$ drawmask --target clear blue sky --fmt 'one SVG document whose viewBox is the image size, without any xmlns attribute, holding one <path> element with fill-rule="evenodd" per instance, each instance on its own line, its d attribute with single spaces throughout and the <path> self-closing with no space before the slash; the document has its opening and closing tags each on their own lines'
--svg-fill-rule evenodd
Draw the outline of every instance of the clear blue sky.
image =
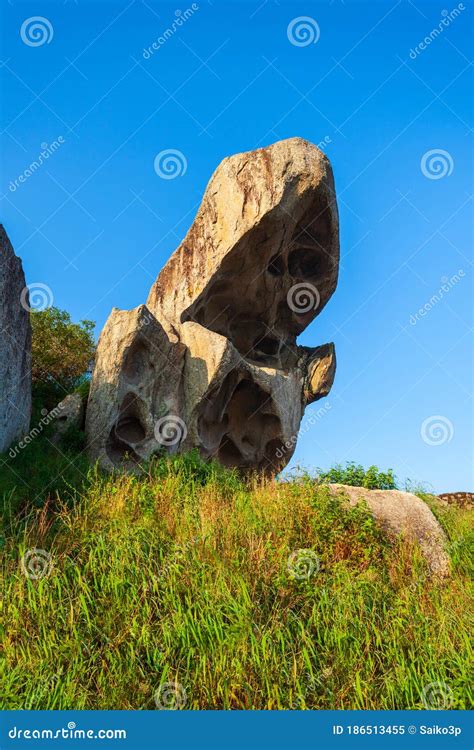
<svg viewBox="0 0 474 750">
<path fill-rule="evenodd" d="M 459 4 L 402 0 L 362 2 L 200 1 L 197 8 L 147 60 L 142 53 L 192 5 L 140 0 L 97 2 L 20 2 L 2 3 L 2 220 L 23 263 L 29 283 L 40 282 L 51 288 L 56 306 L 67 309 L 75 319 L 95 319 L 98 334 L 112 307 L 131 308 L 145 301 L 153 279 L 189 228 L 209 177 L 223 157 L 297 135 L 321 144 L 332 162 L 338 191 L 341 229 L 341 261 L 339 287 L 321 315 L 299 339 L 308 346 L 335 341 L 339 367 L 331 396 L 308 409 L 292 466 L 325 467 L 347 460 L 393 468 L 399 477 L 426 482 L 436 491 L 473 490 L 472 459 L 472 90 L 473 6 L 466 1 L 456 18 L 446 17 Z M 161 179 L 154 170 L 154 157 L 164 149 L 178 149 L 187 161 L 186 173 L 174 179 Z M 289 40 L 288 25 L 299 16 L 309 16 L 315 43 L 300 46 Z M 20 32 L 23 22 L 38 14 L 48 20 L 43 36 L 25 43 Z M 58 148 L 30 177 L 17 182 L 43 146 L 61 138 Z M 318 419 L 307 419 L 326 403 L 331 407 Z M 459 276 L 441 296 L 442 279 Z M 446 151 L 433 161 L 428 151 Z M 427 303 L 426 315 L 411 318 Z"/>
</svg>

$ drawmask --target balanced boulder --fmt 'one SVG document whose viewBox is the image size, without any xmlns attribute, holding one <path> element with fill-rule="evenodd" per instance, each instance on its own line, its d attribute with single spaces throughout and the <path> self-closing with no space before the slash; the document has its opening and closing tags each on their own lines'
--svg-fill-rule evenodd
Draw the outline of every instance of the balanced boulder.
<svg viewBox="0 0 474 750">
<path fill-rule="evenodd" d="M 338 215 L 332 171 L 327 157 L 308 141 L 294 137 L 271 146 L 224 159 L 209 182 L 196 217 L 186 237 L 159 274 L 145 305 L 130 312 L 114 310 L 100 338 L 85 426 L 91 455 L 106 466 L 135 463 L 157 451 L 198 449 L 205 458 L 215 457 L 226 466 L 275 474 L 291 459 L 305 406 L 328 394 L 335 374 L 335 352 L 332 343 L 311 348 L 297 345 L 296 338 L 327 304 L 337 285 L 339 254 Z"/>
</svg>

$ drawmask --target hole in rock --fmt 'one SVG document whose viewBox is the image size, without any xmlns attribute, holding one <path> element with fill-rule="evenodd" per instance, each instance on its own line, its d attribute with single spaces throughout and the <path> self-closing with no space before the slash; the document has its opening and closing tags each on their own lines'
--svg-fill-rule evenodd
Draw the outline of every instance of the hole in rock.
<svg viewBox="0 0 474 750">
<path fill-rule="evenodd" d="M 139 442 L 145 438 L 146 432 L 138 418 L 134 417 L 124 417 L 119 419 L 116 428 L 116 433 L 119 439 L 126 441 L 128 443 L 135 443 Z"/>
<path fill-rule="evenodd" d="M 325 275 L 328 263 L 324 256 L 323 251 L 319 252 L 311 248 L 296 248 L 289 253 L 288 260 L 288 269 L 291 276 L 297 278 L 313 278 Z"/>
<path fill-rule="evenodd" d="M 123 400 L 118 419 L 115 428 L 115 433 L 118 439 L 127 443 L 137 443 L 143 440 L 146 435 L 146 430 L 143 424 L 141 413 L 147 408 L 144 403 L 133 393 L 128 393 Z"/>
<path fill-rule="evenodd" d="M 134 465 L 140 461 L 139 457 L 128 444 L 125 443 L 118 438 L 115 431 L 115 427 L 113 427 L 109 435 L 106 445 L 106 453 L 113 464 L 117 466 L 123 462 L 131 461 Z"/>
<path fill-rule="evenodd" d="M 330 244 L 331 218 L 330 210 L 327 206 L 323 209 L 319 206 L 312 211 L 312 212 L 301 219 L 293 235 L 293 242 L 299 245 L 323 249 L 328 248 Z"/>
<path fill-rule="evenodd" d="M 242 454 L 234 443 L 231 438 L 225 437 L 221 443 L 218 452 L 219 461 L 225 466 L 230 467 L 240 466 L 242 459 Z"/>
<path fill-rule="evenodd" d="M 269 356 L 274 356 L 278 354 L 279 348 L 279 341 L 270 337 L 264 337 L 256 340 L 253 347 L 253 351 L 258 354 L 259 352 Z"/>
<path fill-rule="evenodd" d="M 268 273 L 274 277 L 278 277 L 283 275 L 285 271 L 285 266 L 282 257 L 279 255 L 275 255 L 271 259 L 267 268 Z"/>
<path fill-rule="evenodd" d="M 214 389 L 207 397 L 198 421 L 198 427 L 202 451 L 206 457 L 217 456 L 221 462 L 227 466 L 245 469 L 256 469 L 265 458 L 266 446 L 273 440 L 281 440 L 281 425 L 272 400 L 269 394 L 249 377 L 247 373 L 232 371 L 224 380 L 220 388 Z"/>
<path fill-rule="evenodd" d="M 283 341 L 290 347 L 295 343 L 295 338 L 322 309 L 334 290 L 337 276 L 337 236 L 332 209 L 323 195 L 315 195 L 309 200 L 305 196 L 293 217 L 278 210 L 269 212 L 227 252 L 202 291 L 189 307 L 181 313 L 181 322 L 192 321 L 229 339 L 243 357 L 284 370 L 288 369 L 287 355 L 279 344 Z M 321 304 L 296 322 L 292 311 L 282 312 L 287 306 L 287 296 L 295 282 L 306 280 L 315 285 L 321 297 Z M 266 337 L 267 330 L 280 342 L 277 346 L 271 342 L 256 346 L 257 339 Z"/>
<path fill-rule="evenodd" d="M 264 326 L 250 317 L 248 313 L 243 313 L 234 316 L 230 323 L 227 334 L 234 344 L 234 345 L 244 356 L 248 356 L 254 347 L 254 342 L 264 338 L 265 330 Z"/>
<path fill-rule="evenodd" d="M 275 474 L 277 472 L 285 465 L 286 460 L 282 461 L 287 451 L 281 439 L 277 438 L 268 442 L 265 448 L 265 454 L 259 466 L 259 470 L 263 473 Z"/>
<path fill-rule="evenodd" d="M 136 340 L 130 347 L 125 358 L 123 369 L 123 373 L 125 377 L 129 382 L 136 383 L 141 382 L 150 376 L 154 368 L 153 364 L 150 359 L 150 353 L 148 345 L 141 340 Z"/>
</svg>

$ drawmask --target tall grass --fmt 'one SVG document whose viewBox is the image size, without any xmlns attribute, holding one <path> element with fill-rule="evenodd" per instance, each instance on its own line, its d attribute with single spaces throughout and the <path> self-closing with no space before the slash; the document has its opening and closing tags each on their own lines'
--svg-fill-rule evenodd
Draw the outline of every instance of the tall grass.
<svg viewBox="0 0 474 750">
<path fill-rule="evenodd" d="M 453 561 L 453 576 L 445 584 L 430 579 L 418 550 L 403 543 L 389 545 L 364 507 L 351 508 L 307 477 L 286 482 L 244 483 L 234 474 L 187 456 L 152 463 L 146 476 L 102 476 L 94 469 L 63 497 L 56 491 L 44 505 L 16 515 L 7 510 L 11 490 L 4 492 L 4 539 L 1 574 L 1 703 L 3 708 L 60 709 L 147 709 L 170 703 L 193 709 L 270 709 L 303 708 L 386 709 L 424 708 L 427 685 L 440 684 L 447 708 L 466 708 L 472 705 L 469 606 L 469 525 L 473 516 L 464 510 L 435 508 L 448 534 Z M 37 547 L 52 556 L 50 573 L 33 581 L 23 573 L 20 562 L 25 551 Z M 309 577 L 298 577 L 291 562 L 296 555 L 309 564 Z"/>
</svg>

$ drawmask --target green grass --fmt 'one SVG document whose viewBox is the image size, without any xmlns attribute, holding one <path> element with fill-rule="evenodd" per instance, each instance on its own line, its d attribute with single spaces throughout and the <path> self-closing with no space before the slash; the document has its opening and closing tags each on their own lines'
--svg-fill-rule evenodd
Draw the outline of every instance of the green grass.
<svg viewBox="0 0 474 750">
<path fill-rule="evenodd" d="M 157 692 L 166 683 L 179 683 L 177 702 L 186 693 L 186 708 L 199 709 L 423 709 L 422 693 L 430 683 L 444 683 L 450 708 L 467 708 L 473 705 L 469 619 L 471 585 L 469 547 L 472 512 L 433 505 L 447 533 L 453 560 L 453 577 L 445 584 L 430 579 L 417 549 L 401 543 L 391 547 L 363 506 L 350 509 L 307 476 L 287 482 L 243 483 L 237 476 L 191 455 L 153 463 L 144 477 L 102 476 L 69 453 L 62 457 L 43 446 L 43 464 L 20 465 L 20 456 L 0 468 L 0 490 L 3 494 L 0 629 L 1 708 L 43 709 L 154 709 Z M 51 554 L 51 573 L 37 580 L 26 578 L 19 564 L 24 552 L 35 547 Z M 311 563 L 318 558 L 319 565 L 308 579 L 296 579 L 288 558 L 297 551 Z M 69 479 L 55 477 L 63 469 Z M 46 489 L 45 473 L 52 482 Z"/>
</svg>

